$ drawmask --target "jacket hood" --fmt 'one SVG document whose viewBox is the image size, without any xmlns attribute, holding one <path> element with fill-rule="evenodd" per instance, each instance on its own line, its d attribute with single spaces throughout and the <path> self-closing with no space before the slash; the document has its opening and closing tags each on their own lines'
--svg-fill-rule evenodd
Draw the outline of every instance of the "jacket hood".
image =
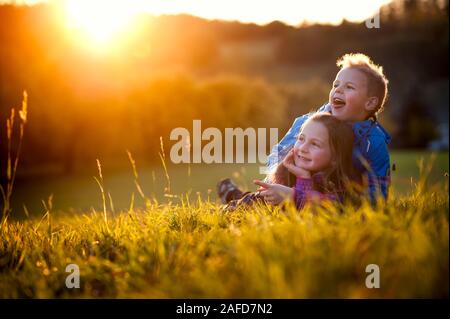
<svg viewBox="0 0 450 319">
<path fill-rule="evenodd" d="M 379 138 L 381 138 L 388 144 L 390 143 L 392 138 L 391 137 L 389 133 L 381 126 L 379 122 L 371 120 L 364 120 L 366 121 L 357 122 L 353 124 L 354 132 L 357 138 L 359 139 L 364 137 L 368 137 L 369 135 L 373 137 L 375 136 Z"/>
</svg>

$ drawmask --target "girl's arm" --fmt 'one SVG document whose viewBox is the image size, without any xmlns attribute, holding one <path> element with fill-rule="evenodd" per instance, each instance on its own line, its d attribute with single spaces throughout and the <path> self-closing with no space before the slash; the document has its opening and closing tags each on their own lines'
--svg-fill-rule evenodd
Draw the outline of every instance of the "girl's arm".
<svg viewBox="0 0 450 319">
<path fill-rule="evenodd" d="M 255 184 L 261 186 L 258 190 L 263 197 L 266 202 L 271 205 L 278 205 L 285 201 L 294 198 L 294 188 L 279 184 L 266 183 L 258 180 L 254 180 Z"/>
<path fill-rule="evenodd" d="M 334 201 L 338 200 L 335 194 L 323 193 L 313 190 L 313 180 L 310 178 L 297 178 L 295 187 L 291 188 L 280 184 L 271 184 L 256 180 L 253 182 L 261 187 L 258 191 L 260 191 L 266 202 L 272 205 L 278 205 L 287 200 L 293 199 L 298 209 L 302 209 L 307 202 L 329 200 Z"/>
<path fill-rule="evenodd" d="M 295 165 L 293 158 L 294 154 L 292 149 L 285 158 L 283 162 L 283 166 L 287 168 L 290 172 L 297 176 L 296 183 L 294 189 L 293 198 L 297 208 L 299 209 L 303 208 L 308 201 L 316 200 L 320 201 L 325 200 L 333 200 L 333 201 L 337 199 L 335 195 L 322 193 L 314 190 L 312 177 L 310 172 Z"/>
<path fill-rule="evenodd" d="M 327 200 L 336 201 L 337 199 L 336 195 L 328 193 L 322 193 L 317 191 L 313 189 L 313 180 L 310 178 L 304 178 L 298 177 L 294 189 L 294 201 L 298 209 L 302 209 L 306 204 L 307 202 L 316 201 L 322 201 Z"/>
</svg>

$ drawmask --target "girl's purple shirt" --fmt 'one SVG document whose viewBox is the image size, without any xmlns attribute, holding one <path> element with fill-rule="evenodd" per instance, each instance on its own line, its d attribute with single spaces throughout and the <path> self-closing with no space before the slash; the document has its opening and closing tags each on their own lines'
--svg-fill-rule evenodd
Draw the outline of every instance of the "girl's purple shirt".
<svg viewBox="0 0 450 319">
<path fill-rule="evenodd" d="M 338 201 L 338 197 L 334 194 L 330 193 L 324 193 L 314 190 L 313 186 L 316 179 L 322 177 L 318 176 L 314 176 L 311 178 L 305 178 L 297 177 L 295 186 L 294 187 L 294 200 L 297 208 L 302 209 L 308 201 L 314 200 L 323 201 L 323 200 Z"/>
</svg>

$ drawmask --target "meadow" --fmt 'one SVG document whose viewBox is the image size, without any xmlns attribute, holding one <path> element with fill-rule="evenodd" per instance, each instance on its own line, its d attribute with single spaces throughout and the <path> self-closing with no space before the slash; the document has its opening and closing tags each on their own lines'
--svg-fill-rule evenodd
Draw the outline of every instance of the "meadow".
<svg viewBox="0 0 450 319">
<path fill-rule="evenodd" d="M 297 26 L 278 18 L 265 26 L 241 21 L 208 20 L 187 14 L 154 16 L 144 11 L 117 30 L 117 24 L 132 5 L 125 3 L 126 10 L 92 6 L 92 2 L 69 1 L 75 5 L 64 10 L 55 3 L 18 6 L 18 0 L 0 4 L 0 209 L 0 298 L 449 298 L 448 270 L 449 241 L 448 151 L 433 154 L 425 149 L 432 143 L 445 147 L 448 133 L 448 2 L 396 0 L 379 8 L 383 28 L 367 28 L 366 23 L 344 20 L 337 26 L 306 20 Z M 224 213 L 216 194 L 216 182 L 230 176 L 245 190 L 255 190 L 252 180 L 261 177 L 258 164 L 173 165 L 164 154 L 169 154 L 169 137 L 174 128 L 190 128 L 194 120 L 201 119 L 203 128 L 278 128 L 283 135 L 297 116 L 315 110 L 326 102 L 337 71 L 336 59 L 348 52 L 364 52 L 385 68 L 390 85 L 388 104 L 379 121 L 392 134 L 391 159 L 395 167 L 388 201 L 374 207 L 365 202 L 358 206 L 325 204 L 297 211 L 290 203 L 282 207 L 257 206 Z M 379 268 L 380 288 L 369 288 L 367 268 Z M 79 268 L 80 288 L 71 288 L 67 280 L 76 274 L 66 271 Z M 107 42 L 93 40 L 101 29 L 112 37 Z M 78 16 L 81 29 L 75 28 L 71 16 Z M 299 3 L 296 12 L 306 12 Z M 25 89 L 21 105 L 19 92 Z"/>
<path fill-rule="evenodd" d="M 134 206 L 128 192 L 128 209 L 113 209 L 107 192 L 115 178 L 109 179 L 105 169 L 97 178 L 103 187 L 104 205 L 81 212 L 75 210 L 55 211 L 51 197 L 43 201 L 44 213 L 25 218 L 11 219 L 2 225 L 0 247 L 0 298 L 7 298 L 245 298 L 419 298 L 448 297 L 448 174 L 448 153 L 439 154 L 433 163 L 427 155 L 419 168 L 417 161 L 423 153 L 400 153 L 392 153 L 397 168 L 393 175 L 395 187 L 387 204 L 374 209 L 366 203 L 359 207 L 310 207 L 299 212 L 289 206 L 284 209 L 259 206 L 224 214 L 213 195 L 215 191 L 209 182 L 229 173 L 233 176 L 233 168 L 179 167 L 179 171 L 167 167 L 173 194 L 187 185 L 192 185 L 190 194 L 157 197 L 152 189 L 143 187 L 142 207 Z M 66 288 L 66 266 L 74 263 L 80 268 L 80 289 Z M 371 263 L 380 267 L 380 289 L 366 288 L 366 267 Z M 136 202 L 140 195 L 134 184 L 149 183 L 146 174 L 139 174 L 137 180 L 131 169 L 129 187 L 117 177 L 123 191 L 134 188 Z M 257 171 L 257 167 L 234 170 L 234 179 L 245 186 Z M 166 188 L 165 176 L 155 175 L 155 187 Z M 102 204 L 102 192 L 90 175 L 98 200 Z M 81 189 L 80 183 L 69 189 Z M 116 195 L 110 192 L 113 202 Z"/>
<path fill-rule="evenodd" d="M 168 185 L 164 169 L 161 163 L 147 163 L 143 161 L 136 160 L 136 164 L 140 185 L 145 194 L 161 203 L 173 202 L 180 203 L 177 198 L 187 194 L 194 200 L 200 195 L 203 200 L 217 201 L 216 192 L 216 183 L 221 179 L 230 177 L 244 190 L 256 190 L 256 186 L 251 182 L 255 179 L 261 179 L 265 177 L 259 174 L 259 164 L 175 164 L 166 163 L 170 182 L 171 193 L 177 197 L 166 197 L 164 190 Z M 44 173 L 42 168 L 36 172 L 28 172 L 28 175 L 17 181 L 13 201 L 15 210 L 14 215 L 15 219 L 27 218 L 25 211 L 32 216 L 42 216 L 45 212 L 45 208 L 41 201 L 46 201 L 52 195 L 53 209 L 56 214 L 60 211 L 64 214 L 67 210 L 83 212 L 102 209 L 102 198 L 97 184 L 93 178 L 99 174 L 96 161 L 85 163 L 84 169 L 75 174 L 69 175 L 55 173 Z M 134 196 L 134 207 L 145 208 L 145 202 L 136 190 L 133 169 L 124 151 L 122 160 L 119 164 L 110 160 L 101 160 L 105 190 L 111 197 L 114 211 L 126 210 L 130 207 L 132 196 Z M 395 166 L 395 171 L 392 171 L 392 188 L 393 192 L 405 195 L 413 191 L 414 184 L 420 178 L 419 162 L 422 158 L 425 163 L 430 163 L 432 159 L 431 153 L 424 151 L 391 151 L 391 161 Z M 449 171 L 449 159 L 448 152 L 441 152 L 436 154 L 429 178 L 431 183 L 442 182 L 444 174 Z"/>
</svg>

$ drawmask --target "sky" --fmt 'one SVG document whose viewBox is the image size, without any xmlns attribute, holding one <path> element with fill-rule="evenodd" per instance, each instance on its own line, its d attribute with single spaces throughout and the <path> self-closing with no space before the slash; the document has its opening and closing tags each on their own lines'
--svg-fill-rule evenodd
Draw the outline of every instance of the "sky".
<svg viewBox="0 0 450 319">
<path fill-rule="evenodd" d="M 129 11 L 138 12 L 148 12 L 155 15 L 166 14 L 176 14 L 185 13 L 212 20 L 215 19 L 237 21 L 248 23 L 266 24 L 276 20 L 282 21 L 287 24 L 297 26 L 303 22 L 339 24 L 344 19 L 356 22 L 362 21 L 376 13 L 381 5 L 391 2 L 391 0 L 67 0 L 82 4 L 86 7 L 95 2 L 107 11 L 109 7 L 113 6 L 125 8 Z M 60 2 L 65 0 L 0 0 L 1 3 L 32 4 L 53 1 Z"/>
</svg>

